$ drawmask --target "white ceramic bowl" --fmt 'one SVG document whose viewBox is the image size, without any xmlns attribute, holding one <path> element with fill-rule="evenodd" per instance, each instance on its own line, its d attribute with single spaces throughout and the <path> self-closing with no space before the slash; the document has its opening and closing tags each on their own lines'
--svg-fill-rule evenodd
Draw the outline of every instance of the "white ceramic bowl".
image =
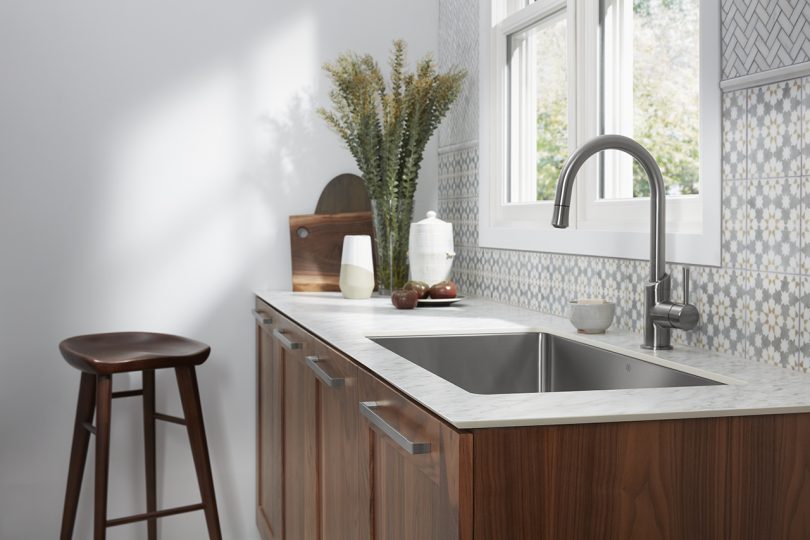
<svg viewBox="0 0 810 540">
<path fill-rule="evenodd" d="M 569 303 L 569 318 L 574 327 L 581 333 L 592 334 L 600 334 L 605 332 L 611 325 L 614 319 L 615 313 L 615 303 L 611 302 L 582 304 L 575 300 Z"/>
</svg>

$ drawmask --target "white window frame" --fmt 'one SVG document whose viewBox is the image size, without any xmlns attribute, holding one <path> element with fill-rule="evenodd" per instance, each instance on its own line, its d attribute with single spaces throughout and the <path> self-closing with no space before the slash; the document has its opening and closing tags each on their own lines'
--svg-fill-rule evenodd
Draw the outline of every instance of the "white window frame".
<svg viewBox="0 0 810 540">
<path fill-rule="evenodd" d="M 575 183 L 575 207 L 569 229 L 553 229 L 550 224 L 553 202 L 508 203 L 506 163 L 508 149 L 506 36 L 562 9 L 567 10 L 570 67 L 568 71 L 569 97 L 569 151 L 598 133 L 597 102 L 590 93 L 597 86 L 596 48 L 599 2 L 592 0 L 538 0 L 506 18 L 506 0 L 481 0 L 480 5 L 480 46 L 479 69 L 480 84 L 479 137 L 480 182 L 479 211 L 479 246 L 488 247 L 638 259 L 649 258 L 649 199 L 598 199 L 596 178 L 598 159 L 592 159 L 582 168 Z M 721 109 L 720 73 L 720 0 L 700 0 L 700 196 L 667 198 L 667 260 L 680 263 L 719 266 L 721 261 Z M 595 29 L 585 33 L 581 28 Z"/>
</svg>

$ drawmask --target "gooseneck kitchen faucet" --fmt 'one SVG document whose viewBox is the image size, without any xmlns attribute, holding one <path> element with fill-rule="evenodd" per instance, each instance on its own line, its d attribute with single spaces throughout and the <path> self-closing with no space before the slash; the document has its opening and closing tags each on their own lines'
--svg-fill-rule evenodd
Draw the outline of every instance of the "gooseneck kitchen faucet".
<svg viewBox="0 0 810 540">
<path fill-rule="evenodd" d="M 662 175 L 659 166 L 653 157 L 641 144 L 630 138 L 619 135 L 600 135 L 585 143 L 568 158 L 560 174 L 556 188 L 552 225 L 556 228 L 568 228 L 572 189 L 576 175 L 587 159 L 598 152 L 611 149 L 623 151 L 638 161 L 645 171 L 650 187 L 650 268 L 648 281 L 645 285 L 645 315 L 643 348 L 655 350 L 671 349 L 671 329 L 691 330 L 697 325 L 699 318 L 698 309 L 689 303 L 689 270 L 684 268 L 684 292 L 683 303 L 671 302 L 671 278 L 665 268 L 666 217 L 665 212 L 666 194 Z"/>
</svg>

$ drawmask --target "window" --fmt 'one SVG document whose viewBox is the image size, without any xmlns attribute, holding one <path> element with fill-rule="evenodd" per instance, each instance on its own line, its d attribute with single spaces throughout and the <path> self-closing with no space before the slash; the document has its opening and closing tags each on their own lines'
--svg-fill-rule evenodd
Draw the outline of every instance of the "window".
<svg viewBox="0 0 810 540">
<path fill-rule="evenodd" d="M 507 175 L 509 183 L 509 200 L 517 202 L 553 200 L 558 174 L 569 152 L 568 117 L 567 13 L 562 9 L 543 18 L 532 25 L 507 36 L 507 56 L 509 84 L 509 157 Z"/>
<path fill-rule="evenodd" d="M 635 138 L 657 158 L 667 187 L 668 260 L 715 265 L 720 263 L 720 177 L 719 0 L 495 0 L 482 6 L 481 53 L 481 245 L 496 247 L 639 258 L 647 258 L 649 222 L 649 188 L 643 170 L 628 156 L 612 150 L 591 158 L 578 176 L 570 230 L 550 230 L 550 215 L 558 174 L 567 156 L 580 145 L 600 133 L 619 133 Z"/>
<path fill-rule="evenodd" d="M 600 19 L 600 73 L 600 132 L 622 134 L 635 138 L 656 157 L 665 180 L 668 196 L 699 195 L 699 0 L 601 0 Z M 601 156 L 603 162 L 600 172 L 600 198 L 632 198 L 649 196 L 649 187 L 641 167 L 628 156 L 618 154 Z"/>
</svg>

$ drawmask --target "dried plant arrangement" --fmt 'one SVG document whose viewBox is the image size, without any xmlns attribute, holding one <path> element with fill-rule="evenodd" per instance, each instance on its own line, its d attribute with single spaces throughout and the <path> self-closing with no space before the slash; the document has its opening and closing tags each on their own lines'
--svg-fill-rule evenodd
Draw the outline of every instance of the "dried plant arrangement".
<svg viewBox="0 0 810 540">
<path fill-rule="evenodd" d="M 390 58 L 390 80 L 386 81 L 377 63 L 370 55 L 342 54 L 334 62 L 323 65 L 333 84 L 330 94 L 333 109 L 320 108 L 318 112 L 332 129 L 341 137 L 355 159 L 363 177 L 373 205 L 377 247 L 377 278 L 381 291 L 389 291 L 404 284 L 408 278 L 408 261 L 407 257 L 409 226 L 413 216 L 413 201 L 424 152 L 427 143 L 459 94 L 466 72 L 461 69 L 452 69 L 445 73 L 438 73 L 435 62 L 430 55 L 418 61 L 413 72 L 406 71 L 406 43 L 396 39 Z"/>
</svg>

